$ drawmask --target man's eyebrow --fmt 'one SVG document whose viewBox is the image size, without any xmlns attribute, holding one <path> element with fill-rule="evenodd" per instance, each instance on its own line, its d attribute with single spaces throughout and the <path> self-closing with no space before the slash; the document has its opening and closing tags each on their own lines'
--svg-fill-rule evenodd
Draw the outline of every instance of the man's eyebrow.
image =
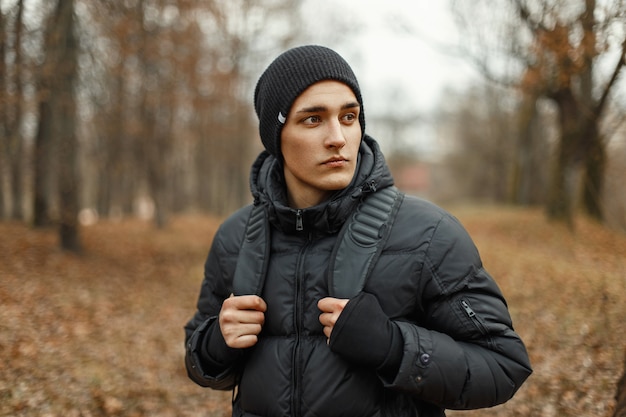
<svg viewBox="0 0 626 417">
<path fill-rule="evenodd" d="M 345 104 L 340 108 L 343 110 L 354 108 L 359 108 L 360 106 L 361 105 L 357 102 L 350 102 Z"/>
<path fill-rule="evenodd" d="M 327 106 L 320 105 L 316 105 L 314 106 L 307 107 L 301 108 L 302 109 L 296 111 L 296 113 L 310 113 L 323 112 L 328 110 Z M 349 102 L 341 106 L 341 110 L 343 110 L 355 108 L 359 108 L 360 104 L 357 102 Z"/>
<path fill-rule="evenodd" d="M 295 113 L 312 113 L 328 111 L 326 106 L 318 106 L 305 107 L 300 109 Z"/>
</svg>

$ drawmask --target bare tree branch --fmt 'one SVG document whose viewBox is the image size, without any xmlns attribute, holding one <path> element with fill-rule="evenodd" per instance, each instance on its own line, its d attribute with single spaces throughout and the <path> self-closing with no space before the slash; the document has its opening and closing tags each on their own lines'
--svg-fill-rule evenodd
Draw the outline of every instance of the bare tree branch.
<svg viewBox="0 0 626 417">
<path fill-rule="evenodd" d="M 604 88 L 603 92 L 594 109 L 594 115 L 600 115 L 604 108 L 607 102 L 608 97 L 611 91 L 613 86 L 617 80 L 624 65 L 626 65 L 626 37 L 622 43 L 621 54 L 616 64 L 610 79 L 608 81 Z"/>
</svg>

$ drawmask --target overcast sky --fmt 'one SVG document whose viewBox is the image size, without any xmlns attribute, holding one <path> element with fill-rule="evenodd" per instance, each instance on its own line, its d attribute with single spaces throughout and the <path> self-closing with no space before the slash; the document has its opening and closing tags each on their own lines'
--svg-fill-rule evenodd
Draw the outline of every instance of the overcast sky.
<svg viewBox="0 0 626 417">
<path fill-rule="evenodd" d="M 325 39 L 324 33 L 335 30 L 333 19 L 349 17 L 360 26 L 355 35 L 339 36 L 337 45 L 331 45 L 350 62 L 357 74 L 365 101 L 366 115 L 381 114 L 398 111 L 404 114 L 422 114 L 420 121 L 411 132 L 406 133 L 412 146 L 425 152 L 437 152 L 435 134 L 429 116 L 445 105 L 442 94 L 446 88 L 463 90 L 471 83 L 480 80 L 476 73 L 467 62 L 454 53 L 454 48 L 459 43 L 457 30 L 449 5 L 449 0 L 343 0 L 339 2 L 331 0 L 311 0 L 305 16 L 311 16 L 312 42 Z M 386 132 L 378 134 L 375 123 L 368 118 L 368 132 L 375 135 L 385 150 Z M 332 15 L 325 23 L 320 11 Z"/>
<path fill-rule="evenodd" d="M 394 89 L 398 90 L 418 108 L 424 110 L 430 110 L 439 105 L 440 94 L 445 87 L 462 88 L 477 77 L 475 73 L 467 62 L 454 53 L 454 48 L 458 43 L 458 34 L 447 0 L 344 0 L 340 2 L 333 2 L 332 13 L 355 14 L 363 25 L 355 39 L 360 57 L 355 66 L 365 95 L 383 99 Z M 352 48 L 352 41 L 337 47 L 341 54 L 343 48 Z"/>
<path fill-rule="evenodd" d="M 473 73 L 467 62 L 455 55 L 453 49 L 458 43 L 457 31 L 446 0 L 390 0 L 386 1 L 374 0 L 349 0 L 356 4 L 364 5 L 361 11 L 370 28 L 363 35 L 363 56 L 366 62 L 364 83 L 373 84 L 372 94 L 378 95 L 385 93 L 379 90 L 391 85 L 402 90 L 420 109 L 430 110 L 439 105 L 440 94 L 446 86 L 462 88 L 469 83 Z"/>
</svg>

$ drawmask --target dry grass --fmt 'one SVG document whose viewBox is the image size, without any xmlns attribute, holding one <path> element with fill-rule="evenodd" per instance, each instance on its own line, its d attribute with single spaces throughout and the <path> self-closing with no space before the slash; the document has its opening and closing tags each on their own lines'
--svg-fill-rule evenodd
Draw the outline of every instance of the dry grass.
<svg viewBox="0 0 626 417">
<path fill-rule="evenodd" d="M 143 222 L 102 223 L 82 230 L 86 253 L 79 257 L 58 250 L 54 231 L 35 231 L 16 223 L 0 223 L 0 416 L 229 416 L 230 393 L 215 392 L 197 387 L 186 378 L 183 362 L 183 326 L 193 313 L 202 273 L 202 265 L 217 223 L 206 217 L 175 218 L 169 229 L 160 231 Z M 467 416 L 610 416 L 616 382 L 621 372 L 626 330 L 626 237 L 586 221 L 579 221 L 575 235 L 557 225 L 547 224 L 540 211 L 503 208 L 461 207 L 452 210 L 465 224 L 482 252 L 485 265 L 498 281 L 509 302 L 516 328 L 528 345 L 535 372 L 513 400 L 499 408 L 462 413 Z"/>
</svg>

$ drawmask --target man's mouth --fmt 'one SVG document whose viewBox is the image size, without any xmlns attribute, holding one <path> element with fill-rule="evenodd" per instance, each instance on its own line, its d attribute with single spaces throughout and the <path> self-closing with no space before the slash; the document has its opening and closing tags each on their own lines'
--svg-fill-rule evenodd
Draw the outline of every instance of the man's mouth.
<svg viewBox="0 0 626 417">
<path fill-rule="evenodd" d="M 347 158 L 341 157 L 332 157 L 334 158 L 330 158 L 323 163 L 323 165 L 333 167 L 338 167 L 342 166 L 348 162 Z"/>
</svg>

